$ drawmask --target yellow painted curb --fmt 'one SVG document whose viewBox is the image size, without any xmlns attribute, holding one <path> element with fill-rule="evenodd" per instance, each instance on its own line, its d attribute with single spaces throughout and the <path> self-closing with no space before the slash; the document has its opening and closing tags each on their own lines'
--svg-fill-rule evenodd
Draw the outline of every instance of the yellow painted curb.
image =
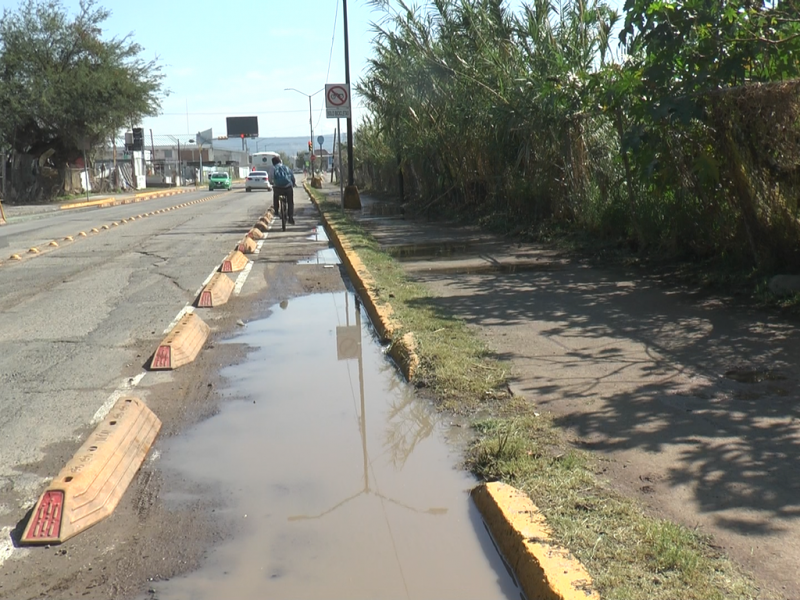
<svg viewBox="0 0 800 600">
<path fill-rule="evenodd" d="M 138 398 L 124 397 L 119 399 L 112 409 L 40 497 L 19 543 L 29 545 L 61 543 L 100 521 L 112 513 L 145 458 L 161 427 L 161 422 Z"/>
<path fill-rule="evenodd" d="M 509 485 L 497 481 L 480 485 L 472 490 L 471 496 L 482 515 L 485 523 L 496 545 L 518 580 L 521 589 L 527 598 L 547 600 L 600 600 L 599 594 L 594 590 L 591 577 L 581 563 L 567 550 L 554 543 L 544 517 L 525 493 Z"/>
<path fill-rule="evenodd" d="M 239 244 L 237 248 L 240 253 L 247 254 L 253 254 L 256 249 L 256 243 L 254 239 L 248 236 L 246 236 Z"/>
<path fill-rule="evenodd" d="M 115 199 L 112 197 L 106 197 L 104 198 L 96 199 L 96 200 L 71 203 L 63 204 L 59 206 L 59 210 L 65 210 L 84 207 L 99 206 L 107 203 Z"/>
<path fill-rule="evenodd" d="M 212 308 L 226 303 L 234 289 L 235 285 L 233 281 L 228 276 L 221 272 L 217 272 L 212 277 L 208 284 L 202 290 L 197 300 L 197 306 L 200 308 Z"/>
<path fill-rule="evenodd" d="M 231 272 L 237 272 L 243 270 L 249 261 L 246 256 L 238 250 L 233 250 L 223 261 L 220 267 L 220 271 L 224 273 Z"/>
<path fill-rule="evenodd" d="M 395 317 L 391 305 L 386 302 L 379 302 L 375 280 L 348 241 L 327 218 L 320 208 L 320 213 L 329 238 L 342 259 L 346 271 L 360 297 L 373 325 L 382 341 L 391 343 L 390 354 L 407 380 L 412 381 L 419 363 L 413 332 L 398 336 L 401 328 Z M 318 202 L 306 187 L 306 191 L 314 204 Z"/>
<path fill-rule="evenodd" d="M 169 370 L 178 368 L 195 360 L 210 333 L 210 328 L 194 312 L 184 315 L 159 346 L 155 353 L 150 366 L 151 370 Z"/>
</svg>

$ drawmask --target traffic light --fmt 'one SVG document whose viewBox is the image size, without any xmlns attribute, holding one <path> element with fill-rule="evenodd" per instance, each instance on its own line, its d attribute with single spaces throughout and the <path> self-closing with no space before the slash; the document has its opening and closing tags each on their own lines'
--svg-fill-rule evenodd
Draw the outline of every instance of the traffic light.
<svg viewBox="0 0 800 600">
<path fill-rule="evenodd" d="M 308 148 L 310 153 L 313 153 L 313 145 L 311 140 L 309 140 L 308 143 Z"/>
<path fill-rule="evenodd" d="M 132 128 L 132 150 L 138 151 L 142 151 L 144 148 L 144 132 L 143 128 Z"/>
</svg>

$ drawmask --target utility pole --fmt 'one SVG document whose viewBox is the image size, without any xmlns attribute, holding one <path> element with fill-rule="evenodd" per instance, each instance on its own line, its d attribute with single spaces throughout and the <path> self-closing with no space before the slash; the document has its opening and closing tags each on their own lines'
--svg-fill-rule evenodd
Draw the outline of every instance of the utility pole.
<svg viewBox="0 0 800 600">
<path fill-rule="evenodd" d="M 351 116 L 347 118 L 348 166 L 348 182 L 343 199 L 343 207 L 351 209 L 361 209 L 361 204 L 359 192 L 354 182 L 353 146 L 352 111 Z M 349 90 L 350 87 L 349 52 L 348 29 L 347 6 L 347 0 L 343 0 L 345 69 L 346 83 Z"/>
</svg>

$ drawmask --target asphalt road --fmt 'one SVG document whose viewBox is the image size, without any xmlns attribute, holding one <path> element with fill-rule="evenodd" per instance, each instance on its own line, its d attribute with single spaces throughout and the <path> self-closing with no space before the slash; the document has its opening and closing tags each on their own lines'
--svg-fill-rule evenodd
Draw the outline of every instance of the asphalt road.
<svg viewBox="0 0 800 600">
<path fill-rule="evenodd" d="M 61 212 L 4 226 L 1 233 L 8 240 L 0 270 L 0 519 L 0 564 L 9 556 L 8 533 L 32 505 L 49 475 L 53 476 L 102 412 L 112 394 L 135 383 L 171 322 L 187 303 L 192 303 L 200 286 L 265 210 L 272 195 L 235 190 L 228 192 L 200 191 L 111 208 Z M 121 224 L 123 219 L 197 200 L 201 202 Z M 5 252 L 23 251 L 36 246 L 42 247 L 42 255 L 24 254 L 22 261 L 9 261 Z M 67 243 L 62 239 L 82 231 L 90 234 Z M 264 286 L 263 278 L 250 283 L 253 292 Z M 155 381 L 170 380 L 171 374 L 152 374 Z M 60 240 L 59 247 L 46 246 L 50 240 Z"/>
</svg>

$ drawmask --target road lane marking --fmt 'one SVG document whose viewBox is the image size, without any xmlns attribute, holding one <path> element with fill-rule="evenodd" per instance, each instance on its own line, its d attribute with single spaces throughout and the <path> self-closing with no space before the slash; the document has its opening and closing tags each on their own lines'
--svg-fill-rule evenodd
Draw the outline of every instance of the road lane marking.
<svg viewBox="0 0 800 600">
<path fill-rule="evenodd" d="M 97 410 L 90 423 L 94 425 L 103 420 L 117 401 L 123 396 L 127 394 L 139 384 L 142 379 L 146 374 L 146 370 L 136 376 L 125 380 L 109 397 L 105 403 Z"/>
<path fill-rule="evenodd" d="M 254 262 L 249 260 L 247 264 L 237 278 L 234 289 L 234 295 L 237 296 L 239 295 L 248 276 L 253 266 Z"/>
<path fill-rule="evenodd" d="M 189 314 L 194 312 L 194 307 L 190 304 L 187 303 L 181 310 L 174 319 L 164 331 L 163 334 L 166 335 L 170 333 L 170 332 L 177 324 L 184 315 Z"/>
</svg>

